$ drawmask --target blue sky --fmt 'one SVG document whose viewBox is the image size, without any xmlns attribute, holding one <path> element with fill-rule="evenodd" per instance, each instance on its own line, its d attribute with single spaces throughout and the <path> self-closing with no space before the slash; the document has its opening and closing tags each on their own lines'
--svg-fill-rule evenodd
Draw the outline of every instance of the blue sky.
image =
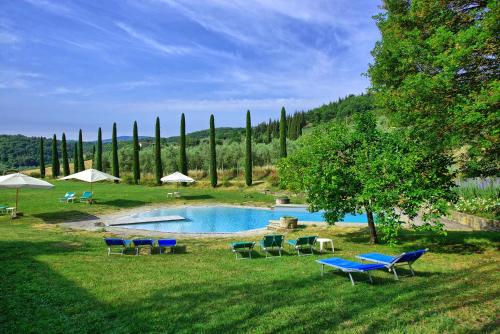
<svg viewBox="0 0 500 334">
<path fill-rule="evenodd" d="M 130 135 L 133 121 L 138 120 L 140 135 L 152 135 L 156 115 L 161 118 L 163 137 L 177 135 L 181 112 L 186 113 L 187 132 L 208 128 L 209 114 L 214 113 L 217 126 L 244 126 L 246 109 L 251 110 L 253 124 L 278 116 L 282 105 L 290 112 L 315 107 L 351 93 L 363 93 L 370 83 L 363 75 L 372 59 L 369 53 L 380 36 L 372 18 L 379 10 L 379 1 L 367 0 L 159 0 L 125 1 L 2 0 L 0 8 L 0 133 L 45 136 L 65 132 L 72 139 L 82 127 L 85 140 L 95 140 L 97 128 L 102 126 L 104 138 L 110 136 L 112 122 L 117 121 L 119 135 Z"/>
</svg>

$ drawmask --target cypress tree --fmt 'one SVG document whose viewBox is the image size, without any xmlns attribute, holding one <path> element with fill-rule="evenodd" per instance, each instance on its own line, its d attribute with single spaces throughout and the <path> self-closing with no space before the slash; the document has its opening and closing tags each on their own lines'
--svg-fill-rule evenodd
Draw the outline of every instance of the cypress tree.
<svg viewBox="0 0 500 334">
<path fill-rule="evenodd" d="M 94 168 L 100 171 L 103 171 L 102 160 L 102 131 L 100 126 L 98 130 L 97 146 L 96 151 L 95 164 Z"/>
<path fill-rule="evenodd" d="M 60 167 L 58 150 L 57 145 L 57 139 L 55 134 L 53 135 L 52 146 L 52 177 L 55 178 L 59 176 L 60 174 Z"/>
<path fill-rule="evenodd" d="M 94 169 L 95 169 L 96 165 L 96 147 L 94 144 L 92 147 L 92 159 L 91 168 Z"/>
<path fill-rule="evenodd" d="M 113 123 L 112 138 L 112 170 L 113 176 L 117 177 L 118 178 L 120 177 L 119 170 L 118 151 L 117 132 L 116 123 Z"/>
<path fill-rule="evenodd" d="M 180 172 L 184 174 L 185 175 L 187 175 L 188 171 L 187 159 L 186 150 L 186 144 L 185 123 L 185 116 L 183 112 L 181 116 L 180 131 Z"/>
<path fill-rule="evenodd" d="M 133 179 L 135 184 L 138 184 L 140 179 L 140 170 L 139 153 L 140 149 L 138 135 L 138 130 L 137 123 L 138 122 L 134 121 L 133 128 Z"/>
<path fill-rule="evenodd" d="M 251 143 L 252 132 L 251 123 L 250 112 L 248 109 L 246 116 L 246 144 L 245 167 L 245 177 L 247 187 L 252 185 L 252 141 Z"/>
<path fill-rule="evenodd" d="M 266 142 L 267 144 L 271 143 L 272 139 L 272 129 L 271 120 L 270 118 L 267 126 L 266 137 Z"/>
<path fill-rule="evenodd" d="M 279 127 L 280 135 L 280 158 L 284 158 L 287 157 L 286 136 L 287 136 L 286 121 L 286 112 L 284 107 L 282 107 L 281 112 L 280 123 Z"/>
<path fill-rule="evenodd" d="M 85 169 L 85 162 L 83 154 L 83 140 L 82 131 L 81 128 L 79 132 L 78 147 L 78 161 L 79 171 L 84 171 Z"/>
<path fill-rule="evenodd" d="M 63 133 L 62 136 L 62 160 L 63 172 L 64 176 L 68 176 L 70 174 L 70 170 L 69 166 L 67 150 L 67 145 L 65 133 Z"/>
<path fill-rule="evenodd" d="M 160 121 L 159 117 L 156 118 L 155 139 L 155 171 L 156 183 L 157 185 L 161 185 L 161 180 L 163 172 L 162 168 L 161 153 L 161 148 L 160 127 Z"/>
<path fill-rule="evenodd" d="M 218 180 L 217 171 L 216 153 L 215 132 L 214 118 L 213 113 L 210 117 L 210 169 L 209 173 L 210 171 L 211 186 L 215 188 L 217 185 Z"/>
<path fill-rule="evenodd" d="M 74 173 L 75 173 L 79 172 L 78 149 L 77 143 L 75 141 L 74 148 L 74 154 L 73 161 Z"/>
<path fill-rule="evenodd" d="M 45 165 L 44 148 L 44 142 L 43 137 L 40 137 L 40 176 L 41 178 L 45 178 Z"/>
</svg>

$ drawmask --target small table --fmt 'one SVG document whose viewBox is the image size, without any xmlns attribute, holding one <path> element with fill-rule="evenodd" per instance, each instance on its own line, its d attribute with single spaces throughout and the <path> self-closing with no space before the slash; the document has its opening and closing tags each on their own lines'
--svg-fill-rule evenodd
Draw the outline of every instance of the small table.
<svg viewBox="0 0 500 334">
<path fill-rule="evenodd" d="M 8 207 L 4 209 L 7 211 L 5 212 L 13 214 L 16 208 L 14 207 Z"/>
<path fill-rule="evenodd" d="M 167 194 L 167 198 L 172 197 L 174 197 L 174 193 L 170 192 L 168 193 Z"/>
<path fill-rule="evenodd" d="M 324 245 L 330 243 L 332 249 L 332 253 L 334 253 L 334 247 L 333 240 L 328 238 L 317 238 L 315 242 L 320 244 L 320 251 L 322 254 L 324 247 L 326 250 L 326 246 L 325 248 Z"/>
</svg>

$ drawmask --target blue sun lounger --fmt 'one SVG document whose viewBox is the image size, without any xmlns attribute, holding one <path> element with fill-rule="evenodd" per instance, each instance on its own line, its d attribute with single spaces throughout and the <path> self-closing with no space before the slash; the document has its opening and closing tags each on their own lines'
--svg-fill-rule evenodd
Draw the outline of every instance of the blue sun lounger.
<svg viewBox="0 0 500 334">
<path fill-rule="evenodd" d="M 119 238 L 104 238 L 105 243 L 108 247 L 108 255 L 114 254 L 118 254 L 123 255 L 126 248 L 130 246 L 131 242 L 131 240 L 126 240 Z M 121 248 L 120 252 L 114 252 L 113 253 L 112 248 L 117 247 Z"/>
<path fill-rule="evenodd" d="M 144 247 L 150 249 L 150 254 L 152 254 L 152 252 L 154 245 L 154 240 L 152 239 L 134 239 L 132 241 L 135 248 L 136 254 L 137 256 L 139 253 L 139 249 Z"/>
<path fill-rule="evenodd" d="M 315 261 L 321 264 L 321 274 L 323 277 L 324 270 L 324 266 L 329 266 L 340 270 L 349 274 L 352 285 L 356 285 L 352 274 L 353 272 L 366 273 L 368 276 L 371 283 L 373 283 L 370 271 L 375 270 L 381 269 L 385 269 L 385 266 L 381 264 L 365 264 L 357 262 L 347 260 L 339 258 L 329 258 Z"/>
<path fill-rule="evenodd" d="M 175 251 L 176 241 L 175 239 L 160 239 L 156 241 L 159 248 L 160 254 L 162 254 L 162 249 L 164 249 L 168 247 L 170 248 L 172 253 L 176 252 Z"/>
<path fill-rule="evenodd" d="M 411 252 L 403 253 L 397 256 L 391 256 L 378 253 L 373 253 L 361 254 L 356 257 L 362 260 L 372 262 L 379 264 L 383 264 L 389 271 L 393 271 L 395 277 L 395 281 L 399 279 L 395 267 L 398 265 L 408 265 L 412 275 L 415 276 L 415 274 L 411 265 L 417 260 L 425 253 L 429 250 L 427 249 L 424 249 Z"/>
</svg>

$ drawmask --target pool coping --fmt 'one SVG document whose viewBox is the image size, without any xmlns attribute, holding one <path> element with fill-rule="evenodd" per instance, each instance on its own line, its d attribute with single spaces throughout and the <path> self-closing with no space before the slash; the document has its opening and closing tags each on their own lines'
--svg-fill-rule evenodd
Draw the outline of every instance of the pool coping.
<svg viewBox="0 0 500 334">
<path fill-rule="evenodd" d="M 234 204 L 214 203 L 205 203 L 201 204 L 185 204 L 163 205 L 150 205 L 122 210 L 118 212 L 103 215 L 95 219 L 80 221 L 66 222 L 58 224 L 61 228 L 99 232 L 106 232 L 125 237 L 139 236 L 158 237 L 172 237 L 183 238 L 181 237 L 196 238 L 225 237 L 228 238 L 241 237 L 270 234 L 274 232 L 266 227 L 236 232 L 165 232 L 150 230 L 120 227 L 119 225 L 110 225 L 106 222 L 129 216 L 135 213 L 151 211 L 164 208 L 201 207 L 211 207 L 215 206 L 224 207 L 266 209 L 270 210 L 275 206 L 238 205 Z M 334 226 L 357 228 L 366 227 L 367 223 L 349 223 L 337 222 Z M 324 221 L 300 221 L 298 225 L 313 226 L 328 226 L 328 223 Z M 307 208 L 307 204 L 302 207 Z"/>
</svg>

